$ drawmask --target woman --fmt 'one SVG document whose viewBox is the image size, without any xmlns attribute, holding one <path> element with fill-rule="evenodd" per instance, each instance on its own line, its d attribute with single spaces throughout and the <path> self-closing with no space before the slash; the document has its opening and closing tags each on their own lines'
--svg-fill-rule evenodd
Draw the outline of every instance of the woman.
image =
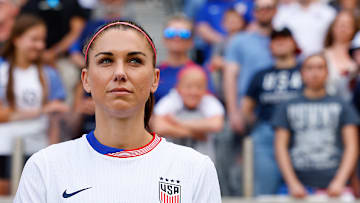
<svg viewBox="0 0 360 203">
<path fill-rule="evenodd" d="M 25 15 L 18 18 L 13 28 L 9 39 L 5 44 L 2 56 L 6 62 L 0 63 L 0 167 L 0 194 L 8 194 L 11 162 L 10 156 L 12 152 L 14 137 L 22 137 L 25 145 L 25 155 L 27 157 L 52 143 L 56 143 L 59 139 L 59 135 L 56 131 L 54 119 L 58 112 L 63 112 L 67 111 L 67 107 L 61 100 L 65 99 L 65 95 L 64 90 L 57 74 L 52 68 L 43 66 L 40 59 L 41 54 L 45 47 L 46 29 L 45 25 L 42 20 L 30 15 Z M 49 117 L 50 119 L 52 128 L 49 127 Z"/>
<path fill-rule="evenodd" d="M 356 69 L 356 65 L 350 56 L 348 51 L 352 40 L 355 34 L 357 29 L 356 22 L 355 18 L 353 14 L 347 11 L 343 11 L 338 14 L 333 23 L 329 28 L 327 36 L 325 42 L 325 54 L 328 64 L 329 71 L 329 75 L 327 87 L 329 94 L 333 95 L 337 95 L 341 96 L 344 100 L 350 101 L 351 97 L 351 90 L 349 86 L 349 81 L 354 77 Z"/>
<path fill-rule="evenodd" d="M 188 66 L 193 66 L 197 65 L 189 58 L 189 52 L 193 45 L 193 31 L 194 27 L 193 23 L 183 16 L 179 15 L 178 16 L 174 16 L 168 21 L 165 29 L 163 35 L 164 44 L 167 49 L 167 59 L 158 67 L 161 71 L 160 76 L 160 85 L 158 89 L 155 94 L 156 102 L 157 102 L 163 97 L 170 92 L 171 89 L 175 87 L 177 80 L 176 76 L 180 70 Z M 208 86 L 210 90 L 214 89 L 210 80 L 209 79 Z M 210 74 L 206 69 L 208 77 Z"/>
<path fill-rule="evenodd" d="M 14 202 L 19 203 L 85 202 L 89 203 L 110 202 L 184 202 L 221 202 L 216 172 L 213 164 L 210 159 L 192 150 L 169 143 L 163 138 L 148 132 L 148 124 L 151 114 L 154 99 L 153 95 L 158 86 L 159 78 L 159 70 L 155 68 L 156 52 L 153 42 L 148 34 L 140 27 L 130 22 L 117 21 L 103 26 L 100 30 L 95 33 L 85 48 L 85 56 L 86 68 L 82 70 L 81 78 L 86 92 L 91 93 L 95 106 L 96 127 L 94 131 L 76 140 L 52 146 L 35 154 L 26 164 Z"/>
</svg>

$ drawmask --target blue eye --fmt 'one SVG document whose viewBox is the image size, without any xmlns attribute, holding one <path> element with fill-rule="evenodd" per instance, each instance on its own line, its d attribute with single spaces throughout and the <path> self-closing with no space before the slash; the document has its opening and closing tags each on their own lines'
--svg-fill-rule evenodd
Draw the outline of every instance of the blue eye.
<svg viewBox="0 0 360 203">
<path fill-rule="evenodd" d="M 99 64 L 109 64 L 113 61 L 111 59 L 107 58 L 103 58 L 99 60 L 98 63 Z"/>
<path fill-rule="evenodd" d="M 141 59 L 137 58 L 131 58 L 130 60 L 129 58 L 129 63 L 134 64 L 143 64 L 143 61 Z"/>
</svg>

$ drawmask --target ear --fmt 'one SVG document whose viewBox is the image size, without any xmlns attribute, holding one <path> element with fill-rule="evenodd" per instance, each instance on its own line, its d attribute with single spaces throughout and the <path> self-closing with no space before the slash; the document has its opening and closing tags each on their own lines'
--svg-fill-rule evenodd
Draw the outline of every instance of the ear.
<svg viewBox="0 0 360 203">
<path fill-rule="evenodd" d="M 89 83 L 88 73 L 88 69 L 84 68 L 83 67 L 81 74 L 81 78 L 83 87 L 86 92 L 89 93 L 91 92 L 91 89 Z"/>
<path fill-rule="evenodd" d="M 157 89 L 159 84 L 160 74 L 160 70 L 157 68 L 155 68 L 154 73 L 154 77 L 151 89 L 151 93 L 155 93 Z"/>
</svg>

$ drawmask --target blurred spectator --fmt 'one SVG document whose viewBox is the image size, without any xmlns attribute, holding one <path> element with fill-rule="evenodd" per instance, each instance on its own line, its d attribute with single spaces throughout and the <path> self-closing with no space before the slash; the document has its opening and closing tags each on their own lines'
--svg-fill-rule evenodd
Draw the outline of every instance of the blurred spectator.
<svg viewBox="0 0 360 203">
<path fill-rule="evenodd" d="M 355 77 L 355 73 L 357 68 L 355 63 L 352 59 L 349 53 L 349 47 L 354 36 L 357 30 L 356 21 L 355 16 L 351 12 L 345 11 L 341 11 L 337 16 L 334 21 L 329 28 L 325 41 L 325 56 L 327 60 L 329 72 L 327 89 L 330 95 L 338 95 L 347 101 L 351 100 L 352 93 L 350 87 L 350 80 Z"/>
<path fill-rule="evenodd" d="M 24 138 L 25 154 L 27 158 L 32 154 L 52 143 L 57 143 L 59 140 L 59 134 L 55 134 L 51 128 L 58 127 L 54 122 L 49 122 L 58 113 L 66 112 L 69 108 L 62 102 L 65 98 L 65 93 L 60 80 L 56 72 L 50 67 L 44 66 L 40 59 L 42 51 L 45 49 L 46 29 L 44 22 L 36 17 L 25 15 L 19 17 L 15 23 L 8 41 L 5 43 L 2 55 L 6 61 L 0 64 L 0 136 L 0 194 L 8 194 L 11 160 L 10 158 L 14 144 L 12 138 L 19 137 Z"/>
<path fill-rule="evenodd" d="M 292 32 L 302 52 L 305 57 L 317 52 L 323 51 L 323 43 L 329 26 L 335 17 L 336 12 L 333 8 L 328 5 L 317 0 L 298 0 L 290 4 L 279 6 L 277 14 L 274 19 L 274 27 L 278 29 L 284 27 L 288 27 Z"/>
<path fill-rule="evenodd" d="M 239 101 L 245 94 L 251 79 L 256 72 L 271 67 L 273 61 L 269 47 L 270 41 L 269 36 L 272 29 L 271 25 L 272 19 L 276 12 L 276 0 L 255 0 L 255 15 L 254 30 L 250 32 L 243 32 L 234 36 L 229 42 L 225 52 L 225 59 L 227 64 L 224 73 L 224 86 L 227 111 L 229 112 L 229 116 L 232 129 L 237 132 L 242 132 L 243 128 L 239 111 L 238 109 Z"/>
<path fill-rule="evenodd" d="M 253 128 L 250 135 L 252 137 L 254 149 L 254 191 L 256 195 L 276 194 L 281 183 L 281 176 L 275 159 L 273 143 L 274 133 L 270 121 L 274 113 L 274 109 L 280 104 L 298 96 L 302 87 L 300 71 L 300 65 L 297 61 L 296 56 L 298 52 L 297 46 L 290 31 L 286 28 L 279 31 L 274 30 L 271 34 L 271 42 L 270 46 L 275 62 L 274 66 L 269 69 L 263 70 L 257 73 L 251 81 L 245 97 L 242 100 L 242 111 L 244 119 L 249 126 L 256 124 Z"/>
<path fill-rule="evenodd" d="M 241 143 L 242 137 L 235 135 L 244 134 L 244 127 L 240 111 L 240 100 L 245 94 L 252 77 L 258 71 L 271 67 L 273 61 L 271 53 L 269 48 L 270 42 L 269 36 L 272 29 L 272 19 L 276 12 L 276 0 L 256 0 L 254 14 L 255 18 L 252 31 L 245 31 L 235 35 L 229 40 L 225 49 L 224 86 L 226 108 L 228 115 L 228 122 L 226 122 L 224 131 L 222 135 L 217 137 L 217 150 L 219 179 L 223 195 L 241 195 L 240 189 L 241 185 L 240 175 L 241 165 L 241 158 L 238 153 L 241 153 Z"/>
<path fill-rule="evenodd" d="M 0 52 L 3 46 L 3 45 L 8 38 L 10 34 L 13 24 L 14 24 L 15 18 L 18 12 L 18 7 L 10 0 L 0 0 Z"/>
<path fill-rule="evenodd" d="M 246 21 L 251 22 L 253 18 L 252 14 L 253 8 L 253 0 L 207 0 L 206 2 L 197 14 L 195 21 L 196 23 L 196 32 L 200 37 L 203 41 L 203 43 L 196 47 L 202 55 L 202 62 L 206 62 L 210 59 L 212 51 L 212 45 L 222 42 L 227 34 L 223 26 L 222 21 L 224 13 L 229 9 L 233 8 L 237 11 L 242 15 L 244 15 Z"/>
<path fill-rule="evenodd" d="M 304 198 L 310 192 L 325 189 L 330 197 L 336 197 L 342 195 L 347 184 L 350 176 L 355 167 L 358 155 L 358 137 L 357 126 L 359 123 L 359 119 L 353 106 L 336 96 L 329 96 L 326 91 L 326 84 L 328 73 L 325 56 L 317 54 L 307 58 L 304 62 L 301 72 L 305 88 L 302 95 L 288 102 L 280 107 L 273 118 L 273 122 L 276 129 L 275 147 L 277 160 L 282 173 L 291 195 L 297 198 Z"/>
<path fill-rule="evenodd" d="M 224 57 L 226 44 L 230 39 L 233 36 L 239 32 L 245 29 L 246 22 L 243 16 L 234 9 L 232 8 L 225 12 L 222 23 L 227 33 L 228 33 L 224 41 L 215 45 L 214 48 L 209 67 L 210 67 L 211 74 L 214 84 L 216 92 L 217 97 L 220 98 L 224 103 L 223 86 L 223 69 L 225 65 Z"/>
<path fill-rule="evenodd" d="M 45 22 L 48 30 L 46 43 L 47 47 L 43 54 L 43 59 L 45 63 L 57 68 L 63 80 L 68 94 L 67 101 L 70 105 L 72 101 L 73 90 L 79 80 L 80 70 L 65 57 L 69 48 L 81 33 L 90 14 L 90 10 L 82 7 L 79 3 L 79 0 L 27 0 L 21 11 L 23 13 L 28 13 L 36 15 L 42 18 Z"/>
<path fill-rule="evenodd" d="M 159 65 L 160 73 L 160 83 L 159 87 L 155 93 L 156 102 L 160 100 L 164 96 L 169 93 L 170 89 L 174 88 L 177 81 L 176 75 L 177 75 L 179 71 L 188 66 L 192 66 L 197 65 L 189 58 L 188 54 L 190 50 L 193 46 L 193 26 L 192 22 L 185 17 L 181 15 L 177 15 L 171 17 L 167 23 L 163 33 L 163 38 L 164 44 L 167 50 L 167 59 Z M 214 89 L 211 80 L 208 80 L 208 87 L 211 91 Z M 208 77 L 210 75 L 206 69 Z"/>
<path fill-rule="evenodd" d="M 202 69 L 197 66 L 189 66 L 189 67 L 182 69 L 179 73 L 178 83 L 175 89 L 171 90 L 168 94 L 159 101 L 155 107 L 154 130 L 161 135 L 173 138 L 172 141 L 179 144 L 191 147 L 198 151 L 211 157 L 213 161 L 215 161 L 214 138 L 214 133 L 221 131 L 223 126 L 224 116 L 224 109 L 220 102 L 212 95 L 207 94 L 207 76 L 203 69 Z"/>
</svg>

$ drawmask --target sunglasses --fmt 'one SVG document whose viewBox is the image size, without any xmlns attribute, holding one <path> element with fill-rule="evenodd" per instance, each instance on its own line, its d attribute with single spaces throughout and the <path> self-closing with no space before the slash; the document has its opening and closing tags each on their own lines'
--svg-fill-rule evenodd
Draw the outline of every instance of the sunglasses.
<svg viewBox="0 0 360 203">
<path fill-rule="evenodd" d="M 164 29 L 164 37 L 168 39 L 172 39 L 176 37 L 178 37 L 182 39 L 190 39 L 192 35 L 192 32 L 190 30 L 184 29 L 169 28 L 171 27 Z"/>
</svg>

